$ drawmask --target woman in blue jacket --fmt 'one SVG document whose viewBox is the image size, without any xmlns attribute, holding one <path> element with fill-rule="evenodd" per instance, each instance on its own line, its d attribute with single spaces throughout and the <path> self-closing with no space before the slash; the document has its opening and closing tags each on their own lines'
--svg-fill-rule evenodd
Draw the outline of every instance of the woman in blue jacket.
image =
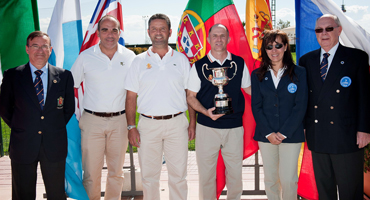
<svg viewBox="0 0 370 200">
<path fill-rule="evenodd" d="M 259 68 L 253 71 L 251 76 L 252 84 L 252 110 L 256 123 L 256 128 L 254 138 L 258 143 L 262 155 L 265 178 L 264 179 L 266 193 L 269 200 L 297 200 L 297 190 L 298 174 L 297 176 L 298 161 L 301 145 L 305 140 L 304 134 L 303 121 L 307 105 L 307 101 L 308 95 L 305 68 L 295 65 L 292 58 L 287 34 L 279 30 L 271 30 L 264 32 L 262 45 L 260 51 L 262 60 Z"/>
</svg>

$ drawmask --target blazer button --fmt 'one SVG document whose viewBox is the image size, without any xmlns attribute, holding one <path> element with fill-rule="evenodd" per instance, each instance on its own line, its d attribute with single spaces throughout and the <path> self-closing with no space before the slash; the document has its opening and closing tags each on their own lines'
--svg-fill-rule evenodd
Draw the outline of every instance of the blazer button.
<svg viewBox="0 0 370 200">
<path fill-rule="evenodd" d="M 319 107 L 316 105 L 313 107 L 316 109 Z"/>
<path fill-rule="evenodd" d="M 311 93 L 314 91 L 310 90 Z"/>
<path fill-rule="evenodd" d="M 331 120 L 330 124 L 334 124 L 333 120 L 332 122 Z"/>
<path fill-rule="evenodd" d="M 318 123 L 318 120 L 315 120 L 315 123 Z"/>
<path fill-rule="evenodd" d="M 329 106 L 331 107 L 329 108 L 333 110 L 335 108 L 333 106 Z"/>
<path fill-rule="evenodd" d="M 42 132 L 40 131 L 38 131 L 38 134 L 42 134 Z"/>
<path fill-rule="evenodd" d="M 336 93 L 340 93 L 340 92 L 339 88 L 337 91 L 336 89 Z"/>
<path fill-rule="evenodd" d="M 41 116 L 42 121 L 44 118 L 44 116 Z"/>
<path fill-rule="evenodd" d="M 278 107 L 278 104 L 274 104 L 275 107 Z"/>
</svg>

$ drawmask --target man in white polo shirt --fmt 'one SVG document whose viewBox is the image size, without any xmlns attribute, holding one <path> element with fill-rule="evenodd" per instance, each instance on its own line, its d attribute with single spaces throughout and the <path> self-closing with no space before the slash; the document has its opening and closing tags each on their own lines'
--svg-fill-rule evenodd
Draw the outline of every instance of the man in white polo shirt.
<svg viewBox="0 0 370 200">
<path fill-rule="evenodd" d="M 197 133 L 196 148 L 196 152 L 199 175 L 199 200 L 210 200 L 216 199 L 216 165 L 220 149 L 226 168 L 226 173 L 227 199 L 240 199 L 242 192 L 242 172 L 243 150 L 243 135 L 242 116 L 244 112 L 245 103 L 241 88 L 248 94 L 251 94 L 251 85 L 249 72 L 242 57 L 234 55 L 227 51 L 227 45 L 230 41 L 229 33 L 227 27 L 221 24 L 215 24 L 210 28 L 207 40 L 211 46 L 211 50 L 206 56 L 194 63 L 189 75 L 189 79 L 187 83 L 187 98 L 189 105 L 198 112 L 198 116 L 196 128 Z M 213 101 L 215 96 L 220 90 L 209 81 L 212 79 L 212 68 L 229 67 L 234 67 L 227 70 L 227 74 L 231 77 L 233 77 L 223 89 L 231 97 L 233 112 L 228 114 L 214 114 L 212 111 L 216 109 Z M 218 109 L 220 113 L 227 113 L 226 110 Z"/>
<path fill-rule="evenodd" d="M 121 195 L 123 180 L 122 171 L 125 153 L 128 145 L 125 110 L 125 104 L 126 92 L 124 88 L 124 83 L 127 72 L 135 56 L 133 52 L 124 47 L 118 43 L 120 32 L 120 25 L 118 20 L 112 16 L 106 15 L 98 22 L 98 34 L 100 39 L 100 43 L 88 49 L 81 53 L 72 67 L 71 71 L 74 78 L 75 88 L 80 87 L 81 82 L 84 81 L 84 91 L 83 105 L 84 111 L 80 120 L 79 125 L 81 130 L 82 163 L 84 172 L 83 177 L 83 183 L 90 200 L 100 200 L 101 194 L 101 171 L 103 166 L 105 154 L 108 171 L 108 175 L 105 192 L 105 199 L 121 199 Z"/>
<path fill-rule="evenodd" d="M 132 145 L 138 147 L 143 184 L 144 200 L 159 200 L 159 180 L 162 164 L 162 156 L 164 151 L 169 178 L 168 182 L 169 186 L 169 194 L 170 200 L 187 200 L 187 168 L 188 140 L 194 139 L 195 133 L 195 112 L 189 108 L 190 126 L 186 117 L 185 112 L 188 108 L 186 100 L 186 84 L 190 68 L 189 60 L 182 54 L 172 49 L 168 46 L 168 39 L 172 32 L 169 18 L 163 14 L 154 14 L 149 20 L 149 26 L 148 33 L 152 42 L 152 46 L 145 52 L 137 56 L 133 62 L 128 73 L 125 86 L 127 93 L 126 106 L 129 140 Z M 137 129 L 135 126 L 135 115 L 136 105 L 138 106 L 137 112 L 141 114 Z"/>
</svg>

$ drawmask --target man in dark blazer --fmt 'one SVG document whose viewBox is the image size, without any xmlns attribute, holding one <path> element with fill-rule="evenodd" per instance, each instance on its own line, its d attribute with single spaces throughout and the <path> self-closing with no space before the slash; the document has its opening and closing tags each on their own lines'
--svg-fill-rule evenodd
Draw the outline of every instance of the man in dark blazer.
<svg viewBox="0 0 370 200">
<path fill-rule="evenodd" d="M 330 200 L 337 200 L 337 187 L 339 191 L 339 198 L 342 200 L 358 200 L 363 199 L 363 147 L 369 143 L 370 123 L 370 91 L 369 80 L 370 82 L 368 55 L 361 50 L 342 46 L 339 42 L 339 36 L 342 30 L 342 27 L 337 16 L 326 14 L 317 19 L 315 29 L 317 40 L 321 47 L 320 49 L 307 53 L 299 61 L 299 65 L 306 67 L 309 93 L 308 107 L 305 120 L 306 136 L 308 147 L 312 152 L 313 164 L 317 187 L 319 195 L 319 199 Z"/>
<path fill-rule="evenodd" d="M 36 188 L 37 166 L 40 162 L 41 170 L 48 199 L 58 200 L 67 198 L 64 191 L 64 182 L 65 164 L 67 153 L 67 138 L 66 125 L 73 114 L 75 109 L 73 83 L 73 77 L 69 71 L 53 66 L 47 62 L 52 50 L 49 35 L 40 31 L 35 31 L 30 34 L 27 39 L 26 51 L 29 56 L 29 63 L 5 71 L 1 87 L 0 100 L 0 115 L 11 130 L 9 153 L 11 159 L 12 179 L 12 200 L 30 200 L 36 198 Z"/>
</svg>

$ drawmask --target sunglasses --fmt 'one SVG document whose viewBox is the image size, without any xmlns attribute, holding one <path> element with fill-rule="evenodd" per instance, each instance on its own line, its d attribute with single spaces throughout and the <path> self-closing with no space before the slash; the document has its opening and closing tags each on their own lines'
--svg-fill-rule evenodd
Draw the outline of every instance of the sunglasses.
<svg viewBox="0 0 370 200">
<path fill-rule="evenodd" d="M 334 28 L 340 27 L 338 26 L 336 27 L 329 27 L 325 28 L 326 33 L 327 32 L 331 32 L 335 29 Z M 318 28 L 314 30 L 316 31 L 314 32 L 318 33 L 322 33 L 324 30 L 323 28 Z"/>
<path fill-rule="evenodd" d="M 276 49 L 281 49 L 284 45 L 279 43 L 278 42 L 275 46 Z M 274 46 L 272 45 L 268 45 L 268 47 L 267 45 L 265 49 L 268 50 L 272 50 Z"/>
</svg>

